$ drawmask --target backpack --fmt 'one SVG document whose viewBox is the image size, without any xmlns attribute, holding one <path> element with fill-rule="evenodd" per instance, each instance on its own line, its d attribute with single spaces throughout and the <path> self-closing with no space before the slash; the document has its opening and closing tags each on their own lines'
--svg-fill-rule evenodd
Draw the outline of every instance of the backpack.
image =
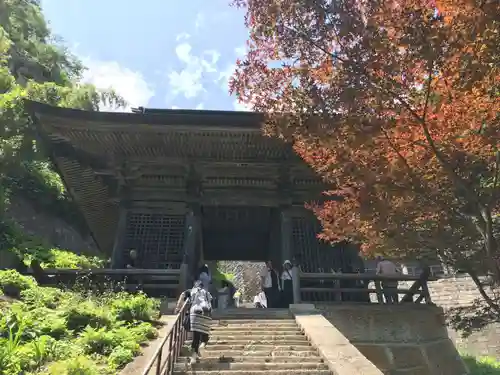
<svg viewBox="0 0 500 375">
<path fill-rule="evenodd" d="M 210 294 L 205 290 L 201 288 L 194 288 L 191 292 L 191 299 L 192 307 L 194 312 L 210 312 L 212 308 L 210 300 L 211 298 Z"/>
</svg>

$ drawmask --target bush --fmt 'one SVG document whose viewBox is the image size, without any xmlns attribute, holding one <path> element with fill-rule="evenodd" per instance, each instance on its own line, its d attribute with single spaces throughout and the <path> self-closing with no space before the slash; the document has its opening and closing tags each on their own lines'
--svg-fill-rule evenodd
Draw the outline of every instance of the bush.
<svg viewBox="0 0 500 375">
<path fill-rule="evenodd" d="M 57 307 L 62 302 L 71 298 L 71 294 L 63 291 L 59 289 L 50 287 L 46 287 L 34 286 L 34 287 L 21 291 L 21 299 L 27 304 L 33 306 L 40 306 L 49 308 L 53 309 Z"/>
<path fill-rule="evenodd" d="M 100 258 L 95 256 L 91 256 L 79 255 L 69 251 L 57 249 L 50 249 L 48 252 L 48 257 L 41 265 L 45 268 L 79 269 L 83 269 L 102 268 L 104 264 L 104 260 Z"/>
<path fill-rule="evenodd" d="M 462 357 L 464 361 L 469 369 L 471 375 L 500 375 L 500 361 L 490 357 L 483 357 L 477 358 L 470 356 L 466 355 Z"/>
<path fill-rule="evenodd" d="M 108 327 L 112 324 L 112 317 L 110 311 L 98 305 L 90 300 L 78 303 L 76 301 L 66 308 L 65 314 L 67 321 L 67 325 L 68 329 L 79 332 L 88 326 L 95 328 Z"/>
<path fill-rule="evenodd" d="M 110 292 L 94 296 L 90 292 L 66 291 L 38 286 L 33 279 L 20 275 L 14 271 L 0 271 L 0 280 L 6 285 L 13 285 L 22 290 L 18 302 L 0 304 L 0 375 L 35 374 L 50 374 L 107 375 L 121 368 L 140 352 L 140 346 L 148 341 L 157 337 L 157 330 L 149 322 L 156 313 L 158 302 L 142 294 L 133 295 L 123 292 L 115 294 Z"/>
<path fill-rule="evenodd" d="M 102 374 L 98 365 L 88 357 L 82 356 L 78 356 L 76 357 L 67 359 L 62 361 L 56 362 L 49 366 L 48 370 L 45 374 L 56 375 L 98 375 Z"/>
<path fill-rule="evenodd" d="M 119 347 L 114 348 L 108 358 L 108 365 L 113 369 L 120 369 L 124 367 L 127 363 L 131 362 L 136 355 L 132 349 L 126 348 L 122 346 L 117 346 Z"/>
<path fill-rule="evenodd" d="M 32 288 L 36 286 L 36 282 L 33 278 L 21 275 L 17 271 L 13 270 L 9 270 L 5 271 L 0 271 L 0 290 L 6 295 L 11 297 L 18 298 L 22 291 Z"/>
<path fill-rule="evenodd" d="M 132 296 L 126 293 L 119 293 L 112 303 L 112 309 L 118 320 L 122 320 L 127 322 L 131 322 L 135 320 L 140 321 L 152 321 L 155 311 L 158 307 L 157 302 L 149 298 L 144 293 L 139 293 Z"/>
<path fill-rule="evenodd" d="M 92 327 L 87 326 L 80 335 L 79 341 L 84 350 L 84 354 L 94 354 L 109 355 L 114 347 L 118 346 L 116 338 L 112 331 L 110 331 L 104 328 L 96 329 Z"/>
</svg>

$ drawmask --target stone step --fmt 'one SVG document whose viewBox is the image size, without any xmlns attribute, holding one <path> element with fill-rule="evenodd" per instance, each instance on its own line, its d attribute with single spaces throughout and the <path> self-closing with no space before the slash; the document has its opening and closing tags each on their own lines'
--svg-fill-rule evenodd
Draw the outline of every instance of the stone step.
<svg viewBox="0 0 500 375">
<path fill-rule="evenodd" d="M 314 349 L 307 342 L 303 342 L 300 344 L 289 345 L 283 344 L 279 345 L 267 344 L 250 344 L 246 342 L 239 344 L 208 344 L 205 350 L 208 353 L 212 351 L 236 350 L 255 351 L 262 351 L 277 352 L 292 351 L 296 350 L 301 351 L 310 351 Z"/>
<path fill-rule="evenodd" d="M 288 343 L 294 341 L 309 342 L 307 337 L 299 335 L 264 335 L 266 336 L 258 335 L 254 336 L 252 335 L 244 336 L 234 335 L 236 336 L 220 335 L 212 335 L 210 338 L 210 342 L 221 341 L 235 341 L 235 340 L 251 342 L 262 341 L 280 341 L 284 343 Z"/>
<path fill-rule="evenodd" d="M 269 359 L 276 357 L 301 358 L 305 358 L 312 357 L 321 358 L 315 349 L 310 346 L 305 349 L 289 350 L 266 350 L 244 349 L 240 349 L 236 350 L 232 349 L 224 350 L 215 350 L 211 349 L 209 344 L 204 351 L 204 356 L 208 358 L 215 357 L 219 358 L 223 357 L 226 358 L 249 357 L 263 357 Z M 183 352 L 189 353 L 189 349 L 187 349 Z"/>
<path fill-rule="evenodd" d="M 298 330 L 294 331 L 290 330 L 286 331 L 270 331 L 272 330 L 264 331 L 252 331 L 240 330 L 242 331 L 234 330 L 211 330 L 210 335 L 215 336 L 215 335 L 220 336 L 236 336 L 245 337 L 250 336 L 254 337 L 275 336 L 304 336 L 302 332 Z"/>
<path fill-rule="evenodd" d="M 285 369 L 294 370 L 302 369 L 327 370 L 328 366 L 324 363 L 318 362 L 309 363 L 305 362 L 292 363 L 288 362 L 277 363 L 255 362 L 256 363 L 248 362 L 220 362 L 216 363 L 212 362 L 205 362 L 202 357 L 199 362 L 191 365 L 184 363 L 179 363 L 175 365 L 175 369 L 181 370 L 184 369 L 201 370 L 205 371 L 212 370 L 265 370 L 269 371 L 276 370 L 287 370 Z"/>
<path fill-rule="evenodd" d="M 212 322 L 213 325 L 242 326 L 248 325 L 253 326 L 267 327 L 282 326 L 296 326 L 296 323 L 294 319 L 214 319 L 213 317 Z"/>
<path fill-rule="evenodd" d="M 305 354 L 304 352 L 303 356 L 287 356 L 283 355 L 269 356 L 269 352 L 262 355 L 225 355 L 221 351 L 221 355 L 208 357 L 206 355 L 201 358 L 202 363 L 238 363 L 242 362 L 259 363 L 298 363 L 296 362 L 305 363 L 323 363 L 323 359 L 318 355 L 313 353 Z M 177 363 L 186 363 L 189 361 L 189 357 L 180 357 Z"/>
<path fill-rule="evenodd" d="M 302 334 L 302 331 L 297 326 L 293 327 L 294 326 L 284 327 L 279 326 L 273 327 L 253 327 L 255 328 L 233 326 L 229 327 L 213 326 L 211 326 L 211 331 L 219 333 L 219 332 L 223 333 L 230 332 L 238 332 L 242 335 L 251 333 L 256 334 L 265 334 L 271 332 L 295 332 L 298 334 Z"/>
<path fill-rule="evenodd" d="M 220 345 L 248 345 L 246 346 L 259 345 L 291 346 L 304 345 L 308 347 L 309 343 L 306 338 L 302 339 L 300 335 L 299 338 L 294 340 L 288 339 L 286 340 L 282 340 L 278 338 L 265 340 L 261 339 L 248 340 L 242 337 L 237 337 L 233 339 L 215 338 L 211 338 L 207 346 L 207 350 L 210 347 Z M 185 343 L 190 345 L 190 340 Z"/>
<path fill-rule="evenodd" d="M 229 309 L 225 310 L 214 310 L 212 314 L 212 318 L 218 320 L 232 319 L 236 318 L 243 319 L 271 319 L 291 319 L 292 315 L 288 309 Z"/>
<path fill-rule="evenodd" d="M 195 375 L 332 375 L 331 370 L 305 369 L 288 369 L 286 370 L 206 370 L 197 370 Z M 183 370 L 179 371 L 174 371 L 172 375 L 185 375 L 195 373 L 191 370 Z"/>
</svg>

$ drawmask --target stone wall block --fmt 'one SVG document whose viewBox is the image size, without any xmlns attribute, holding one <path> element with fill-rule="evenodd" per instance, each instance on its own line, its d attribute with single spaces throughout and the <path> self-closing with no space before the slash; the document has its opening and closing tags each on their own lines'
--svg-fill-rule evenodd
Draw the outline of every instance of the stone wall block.
<svg viewBox="0 0 500 375">
<path fill-rule="evenodd" d="M 426 345 L 425 354 L 427 358 L 429 367 L 429 375 L 466 375 L 468 372 L 463 362 L 452 341 L 448 339 Z"/>
<path fill-rule="evenodd" d="M 392 345 L 388 347 L 391 352 L 394 363 L 394 369 L 409 369 L 417 367 L 426 366 L 426 360 L 422 351 L 421 347 L 417 346 L 402 346 Z"/>
</svg>

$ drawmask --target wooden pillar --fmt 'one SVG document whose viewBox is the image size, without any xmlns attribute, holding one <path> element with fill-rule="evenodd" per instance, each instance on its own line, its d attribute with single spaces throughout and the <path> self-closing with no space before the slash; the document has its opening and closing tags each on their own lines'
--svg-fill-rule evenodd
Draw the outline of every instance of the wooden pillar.
<svg viewBox="0 0 500 375">
<path fill-rule="evenodd" d="M 114 243 L 112 252 L 111 265 L 112 268 L 125 268 L 124 259 L 124 251 L 127 222 L 127 218 L 128 210 L 126 205 L 122 202 L 120 203 L 118 223 L 115 235 Z"/>
<path fill-rule="evenodd" d="M 281 226 L 280 230 L 281 234 L 281 264 L 286 260 L 290 260 L 291 262 L 294 257 L 293 255 L 292 240 L 292 224 L 291 211 L 289 207 L 282 207 L 280 214 L 280 220 Z"/>
<path fill-rule="evenodd" d="M 301 303 L 300 281 L 300 271 L 301 273 L 299 266 L 294 264 L 292 270 L 292 277 L 293 295 L 293 299 L 294 299 L 293 303 L 296 304 Z"/>
<path fill-rule="evenodd" d="M 189 288 L 194 276 L 194 272 L 198 262 L 196 248 L 199 236 L 199 221 L 196 209 L 190 208 L 186 214 L 185 227 L 183 255 L 183 261 L 181 265 L 181 275 L 180 286 L 182 290 Z"/>
</svg>

